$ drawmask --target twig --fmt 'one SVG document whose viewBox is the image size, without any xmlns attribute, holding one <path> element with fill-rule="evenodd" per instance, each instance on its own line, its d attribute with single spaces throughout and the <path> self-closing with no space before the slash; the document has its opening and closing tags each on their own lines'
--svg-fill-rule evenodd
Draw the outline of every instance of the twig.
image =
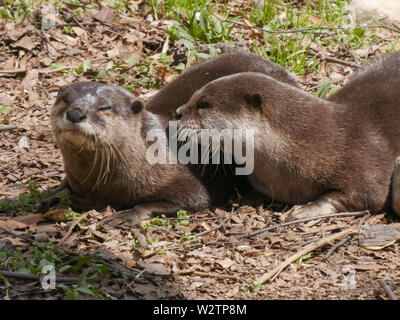
<svg viewBox="0 0 400 320">
<path fill-rule="evenodd" d="M 58 246 L 61 246 L 71 234 L 76 225 L 78 225 L 90 212 L 91 211 L 87 212 L 82 215 L 72 223 L 68 230 L 67 234 L 62 238 L 58 244 Z"/>
<path fill-rule="evenodd" d="M 5 277 L 13 278 L 18 279 L 22 279 L 37 280 L 41 280 L 42 276 L 35 275 L 22 273 L 18 272 L 4 271 L 0 270 L 0 275 L 2 275 Z M 78 282 L 79 279 L 74 277 L 56 277 L 56 279 L 55 279 L 57 283 L 70 282 Z"/>
<path fill-rule="evenodd" d="M 326 258 L 327 259 L 332 255 L 334 251 L 345 243 L 348 239 L 347 237 L 343 239 L 331 247 L 326 255 L 325 259 Z"/>
<path fill-rule="evenodd" d="M 24 69 L 14 69 L 10 70 L 0 70 L 0 73 L 24 73 L 28 70 Z"/>
<path fill-rule="evenodd" d="M 305 247 L 304 248 L 288 258 L 282 263 L 277 267 L 261 276 L 254 284 L 255 286 L 263 284 L 271 279 L 271 281 L 275 279 L 287 266 L 296 261 L 305 255 L 319 248 L 331 243 L 333 241 L 344 237 L 353 234 L 360 232 L 352 228 L 329 236 L 319 240 L 319 241 L 310 244 Z"/>
<path fill-rule="evenodd" d="M 397 300 L 397 298 L 395 294 L 394 294 L 390 288 L 382 278 L 381 280 L 380 278 L 379 283 L 384 290 L 385 292 L 391 300 Z"/>
<path fill-rule="evenodd" d="M 328 62 L 332 62 L 348 66 L 355 68 L 359 68 L 360 66 L 359 64 L 350 62 L 340 59 L 332 57 L 328 57 L 321 54 L 311 49 L 309 49 L 308 53 L 310 54 L 317 55 L 319 58 Z"/>
<path fill-rule="evenodd" d="M 103 44 L 101 40 L 96 37 L 83 26 L 81 22 L 78 20 L 70 9 L 66 8 L 67 11 L 71 14 L 73 19 L 79 26 L 81 28 L 86 31 L 86 33 L 96 41 L 105 49 L 107 49 L 107 47 Z"/>
<path fill-rule="evenodd" d="M 326 255 L 326 259 L 327 259 L 332 255 L 334 251 L 345 243 L 345 242 L 349 239 L 346 237 L 340 241 L 336 244 L 332 246 Z M 369 214 L 362 217 L 357 225 L 356 229 L 360 231 L 362 226 L 364 222 L 370 215 L 371 214 Z"/>
<path fill-rule="evenodd" d="M 36 241 L 34 240 L 24 236 L 20 235 L 17 234 L 12 231 L 6 229 L 0 226 L 0 230 L 1 230 L 6 233 L 10 235 L 14 236 L 23 240 L 30 242 L 31 243 Z"/>
<path fill-rule="evenodd" d="M 189 237 L 188 236 L 188 240 L 191 240 L 203 235 L 207 234 L 220 229 L 221 228 L 229 221 L 232 216 L 234 212 L 234 207 L 233 207 L 228 217 L 217 226 L 208 230 L 195 234 L 194 234 Z M 188 247 L 201 245 L 197 243 L 193 244 L 188 244 L 188 242 L 186 242 L 185 245 L 183 245 L 172 247 L 165 248 L 160 251 L 166 251 L 179 249 L 183 247 Z M 163 245 L 170 245 L 174 243 L 172 242 L 168 243 Z"/>
<path fill-rule="evenodd" d="M 231 275 L 219 274 L 215 273 L 211 273 L 195 271 L 194 270 L 193 275 L 196 276 L 211 278 L 224 279 L 229 279 L 238 280 L 238 276 Z"/>
<path fill-rule="evenodd" d="M 366 26 L 344 27 L 315 27 L 303 28 L 287 30 L 267 30 L 261 27 L 253 26 L 233 21 L 228 20 L 224 20 L 223 22 L 232 23 L 236 25 L 259 30 L 268 33 L 278 34 L 289 33 L 294 33 L 301 32 L 299 33 L 309 32 L 313 32 L 319 30 L 348 30 L 365 29 L 369 29 L 380 28 L 387 29 L 391 31 L 399 33 L 400 29 L 393 28 L 386 25 L 374 25 Z"/>
<path fill-rule="evenodd" d="M 5 131 L 7 131 L 15 129 L 17 127 L 14 125 L 0 125 L 0 132 Z"/>
<path fill-rule="evenodd" d="M 338 43 L 339 43 L 339 44 L 345 52 L 351 56 L 352 56 L 352 57 L 356 64 L 359 64 L 359 62 L 357 58 L 351 51 L 346 48 L 346 47 L 340 40 L 333 36 L 332 38 Z"/>
<path fill-rule="evenodd" d="M 345 212 L 333 214 L 324 215 L 313 217 L 296 220 L 291 221 L 284 223 L 275 225 L 248 233 L 244 234 L 237 239 L 240 239 L 250 237 L 268 231 L 281 227 L 287 226 L 290 225 L 302 223 L 314 220 L 324 219 L 336 217 L 355 216 L 362 216 L 368 214 L 367 210 L 363 211 L 353 212 Z"/>
<path fill-rule="evenodd" d="M 192 239 L 212 232 L 218 230 L 224 226 L 231 218 L 234 212 L 234 208 L 233 207 L 228 217 L 217 226 L 208 230 L 206 230 L 204 231 L 190 236 L 189 239 Z"/>
</svg>

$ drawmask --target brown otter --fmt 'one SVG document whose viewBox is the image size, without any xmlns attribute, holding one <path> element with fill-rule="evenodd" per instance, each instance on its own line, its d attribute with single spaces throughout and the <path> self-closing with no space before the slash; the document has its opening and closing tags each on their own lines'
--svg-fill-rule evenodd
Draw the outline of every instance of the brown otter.
<svg viewBox="0 0 400 320">
<path fill-rule="evenodd" d="M 211 81 L 224 76 L 244 72 L 259 72 L 268 75 L 277 80 L 294 86 L 299 87 L 297 81 L 283 68 L 259 55 L 253 53 L 240 51 L 236 52 L 222 54 L 214 58 L 206 60 L 195 65 L 179 75 L 176 79 L 159 90 L 155 96 L 145 103 L 145 108 L 153 113 L 167 116 L 171 119 L 175 119 L 175 111 L 189 100 L 193 93 Z"/>
<path fill-rule="evenodd" d="M 142 103 L 126 90 L 118 87 L 92 82 L 80 82 L 61 88 L 51 114 L 51 121 L 58 145 L 63 155 L 67 182 L 72 191 L 89 200 L 92 206 L 101 208 L 108 204 L 118 208 L 134 207 L 128 218 L 133 222 L 158 214 L 176 213 L 180 209 L 198 210 L 206 208 L 210 205 L 209 195 L 206 189 L 182 164 L 150 164 L 146 155 L 147 145 L 145 127 L 162 128 L 159 118 L 144 109 Z M 162 142 L 166 144 L 167 140 L 164 130 L 160 130 Z"/>
<path fill-rule="evenodd" d="M 399 98 L 396 91 L 400 86 L 400 79 L 398 73 L 398 69 L 400 66 L 400 52 L 396 52 L 390 54 L 384 55 L 376 59 L 352 75 L 351 79 L 338 91 L 326 99 L 345 106 L 357 117 L 358 111 L 361 115 L 365 110 L 369 110 L 369 115 L 368 122 L 374 126 L 378 132 L 375 138 L 383 137 L 382 143 L 387 143 L 396 155 L 400 156 L 400 146 L 399 133 L 395 121 L 399 104 Z M 392 178 L 391 194 L 390 195 L 392 208 L 396 214 L 400 216 L 400 158 L 396 158 Z M 372 130 L 367 128 L 364 130 Z"/>
<path fill-rule="evenodd" d="M 358 90 L 368 91 L 369 100 L 363 105 L 359 103 L 337 103 L 340 92 L 329 101 L 317 98 L 296 88 L 259 73 L 243 73 L 224 77 L 211 82 L 196 92 L 188 102 L 176 111 L 181 117 L 181 126 L 196 133 L 200 129 L 216 129 L 220 131 L 227 128 L 254 129 L 254 171 L 248 177 L 251 184 L 259 191 L 279 201 L 290 204 L 296 204 L 292 212 L 292 218 L 300 218 L 343 211 L 353 211 L 369 209 L 373 212 L 382 210 L 387 199 L 394 162 L 400 150 L 399 130 L 394 119 L 400 118 L 399 97 L 393 94 L 393 89 L 399 86 L 400 78 L 396 77 L 391 84 L 386 84 L 387 91 L 377 91 L 366 82 L 359 85 Z M 400 64 L 399 53 L 382 62 L 390 63 L 395 71 Z M 349 94 L 356 101 L 357 95 L 350 89 Z M 379 85 L 385 87 L 386 79 Z"/>
<path fill-rule="evenodd" d="M 195 65 L 182 73 L 174 80 L 159 90 L 155 96 L 145 103 L 146 110 L 159 115 L 164 116 L 164 123 L 167 128 L 167 121 L 175 119 L 176 115 L 176 109 L 188 102 L 192 94 L 209 82 L 218 78 L 232 74 L 244 72 L 259 72 L 268 75 L 277 80 L 296 87 L 300 87 L 296 80 L 282 67 L 254 53 L 239 51 L 235 52 L 222 54 L 214 58 L 206 60 Z M 235 176 L 231 165 L 210 164 L 203 166 L 189 163 L 187 166 L 196 177 L 198 177 L 207 188 L 212 198 L 212 202 L 217 204 L 224 203 L 234 192 L 235 187 L 242 193 L 250 189 L 247 180 L 242 176 Z"/>
</svg>

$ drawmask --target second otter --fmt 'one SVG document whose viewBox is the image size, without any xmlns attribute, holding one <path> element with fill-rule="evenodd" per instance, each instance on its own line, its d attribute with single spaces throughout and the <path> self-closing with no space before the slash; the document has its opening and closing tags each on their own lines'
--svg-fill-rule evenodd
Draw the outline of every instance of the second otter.
<svg viewBox="0 0 400 320">
<path fill-rule="evenodd" d="M 300 218 L 343 211 L 371 210 L 376 213 L 384 208 L 389 192 L 393 167 L 396 157 L 400 152 L 400 131 L 395 120 L 400 118 L 399 96 L 393 94 L 392 89 L 400 86 L 400 77 L 393 77 L 389 85 L 384 81 L 383 86 L 389 86 L 392 90 L 374 90 L 367 81 L 353 90 L 349 90 L 346 98 L 347 85 L 328 101 L 320 99 L 295 88 L 258 73 L 242 73 L 221 78 L 210 83 L 195 93 L 187 104 L 176 110 L 182 117 L 180 125 L 194 131 L 200 129 L 253 128 L 255 132 L 254 157 L 254 171 L 249 177 L 250 183 L 261 192 L 281 202 L 298 205 L 293 208 L 292 218 Z M 400 63 L 400 53 L 395 53 L 362 72 L 361 76 L 371 79 L 375 78 L 376 68 L 384 71 L 388 68 L 396 72 Z M 363 92 L 370 96 L 366 104 L 354 103 Z"/>
</svg>

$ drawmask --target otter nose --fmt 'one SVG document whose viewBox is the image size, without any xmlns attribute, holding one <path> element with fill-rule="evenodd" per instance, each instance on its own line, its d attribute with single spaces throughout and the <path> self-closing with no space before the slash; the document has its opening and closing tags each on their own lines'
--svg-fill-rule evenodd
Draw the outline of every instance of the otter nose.
<svg viewBox="0 0 400 320">
<path fill-rule="evenodd" d="M 175 118 L 178 120 L 180 120 L 182 117 L 182 108 L 184 107 L 180 107 L 176 110 L 175 114 Z"/>
<path fill-rule="evenodd" d="M 81 122 L 87 118 L 87 116 L 83 113 L 81 109 L 77 108 L 74 109 L 66 112 L 66 116 L 68 120 L 74 123 L 76 123 Z"/>
</svg>

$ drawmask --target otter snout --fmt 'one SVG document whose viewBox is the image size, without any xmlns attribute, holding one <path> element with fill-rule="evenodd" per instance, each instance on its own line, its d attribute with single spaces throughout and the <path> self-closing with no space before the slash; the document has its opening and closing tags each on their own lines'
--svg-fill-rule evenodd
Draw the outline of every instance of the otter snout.
<svg viewBox="0 0 400 320">
<path fill-rule="evenodd" d="M 77 123 L 81 122 L 87 118 L 87 117 L 82 111 L 80 108 L 73 108 L 75 109 L 66 112 L 66 119 L 73 123 Z"/>
<path fill-rule="evenodd" d="M 183 114 L 183 108 L 186 106 L 182 106 L 177 109 L 176 110 L 175 115 L 177 120 L 180 120 L 182 118 Z"/>
</svg>

